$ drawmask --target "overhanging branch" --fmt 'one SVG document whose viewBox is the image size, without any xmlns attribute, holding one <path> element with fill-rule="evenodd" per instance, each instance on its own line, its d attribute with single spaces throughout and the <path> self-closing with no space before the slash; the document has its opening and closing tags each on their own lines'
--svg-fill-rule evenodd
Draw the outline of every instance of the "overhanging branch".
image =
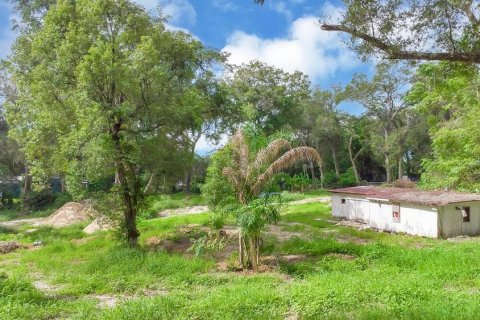
<svg viewBox="0 0 480 320">
<path fill-rule="evenodd" d="M 347 33 L 356 38 L 362 39 L 377 48 L 385 52 L 390 59 L 413 60 L 444 61 L 472 63 L 480 63 L 480 54 L 467 52 L 427 52 L 417 51 L 399 50 L 393 45 L 387 43 L 378 38 L 349 27 L 339 25 L 321 24 L 321 29 L 327 31 L 338 31 Z"/>
</svg>

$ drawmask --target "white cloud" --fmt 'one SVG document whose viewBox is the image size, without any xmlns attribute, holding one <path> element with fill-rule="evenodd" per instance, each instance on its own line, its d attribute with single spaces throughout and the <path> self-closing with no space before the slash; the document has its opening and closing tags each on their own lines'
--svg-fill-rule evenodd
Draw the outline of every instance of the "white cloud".
<svg viewBox="0 0 480 320">
<path fill-rule="evenodd" d="M 286 20 L 291 20 L 292 18 L 292 13 L 287 7 L 286 3 L 283 1 L 270 1 L 269 4 L 269 8 L 278 13 L 283 15 L 288 19 Z"/>
<path fill-rule="evenodd" d="M 160 3 L 164 14 L 171 17 L 170 23 L 175 24 L 180 24 L 195 25 L 196 23 L 197 14 L 192 4 L 187 0 L 161 0 Z"/>
<path fill-rule="evenodd" d="M 240 9 L 240 8 L 238 5 L 231 1 L 227 0 L 213 0 L 212 2 L 213 6 L 223 11 L 234 11 Z"/>
<path fill-rule="evenodd" d="M 309 75 L 312 81 L 323 79 L 334 74 L 339 71 L 346 71 L 354 69 L 360 62 L 353 53 L 344 44 L 341 39 L 341 35 L 337 33 L 322 31 L 319 26 L 317 17 L 302 17 L 293 22 L 286 37 L 269 39 L 261 38 L 256 35 L 246 33 L 242 31 L 235 31 L 227 40 L 227 44 L 222 50 L 230 53 L 229 62 L 235 64 L 247 63 L 253 60 L 259 60 L 289 72 L 298 70 Z"/>
<path fill-rule="evenodd" d="M 175 25 L 180 24 L 195 25 L 197 16 L 195 9 L 191 3 L 187 0 L 132 0 L 136 3 L 144 7 L 148 11 L 152 13 L 159 7 L 161 8 L 163 15 L 171 17 L 169 22 Z"/>
</svg>

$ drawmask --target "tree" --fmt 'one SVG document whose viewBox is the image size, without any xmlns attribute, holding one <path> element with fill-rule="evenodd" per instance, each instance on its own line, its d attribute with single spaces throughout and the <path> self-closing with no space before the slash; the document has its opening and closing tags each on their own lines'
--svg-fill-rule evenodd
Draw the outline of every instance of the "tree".
<svg viewBox="0 0 480 320">
<path fill-rule="evenodd" d="M 23 155 L 17 142 L 8 135 L 9 129 L 6 119 L 4 104 L 8 101 L 12 101 L 16 99 L 17 91 L 10 78 L 4 65 L 0 69 L 0 151 L 0 181 L 10 177 L 22 174 L 24 170 L 24 162 Z"/>
<path fill-rule="evenodd" d="M 240 263 L 257 271 L 259 261 L 260 235 L 265 225 L 278 220 L 278 201 L 272 201 L 267 194 L 263 197 L 259 197 L 276 174 L 298 162 L 310 160 L 320 164 L 321 158 L 315 149 L 308 147 L 298 147 L 292 149 L 288 141 L 281 138 L 273 140 L 265 146 L 260 148 L 254 147 L 259 144 L 247 137 L 243 131 L 238 130 L 225 148 L 220 151 L 215 156 L 207 177 L 207 182 L 203 190 L 211 206 L 215 209 L 231 210 L 233 208 L 236 213 L 239 226 L 239 241 Z"/>
<path fill-rule="evenodd" d="M 376 120 L 373 130 L 378 133 L 372 137 L 371 144 L 381 153 L 383 157 L 387 183 L 392 182 L 392 170 L 396 163 L 398 163 L 399 176 L 403 175 L 403 157 L 405 149 L 405 135 L 407 131 L 404 125 L 403 119 L 404 111 L 409 105 L 403 99 L 409 79 L 408 72 L 401 67 L 388 64 L 379 64 L 372 79 L 368 80 L 365 75 L 356 74 L 346 89 L 346 96 L 351 100 L 361 103 L 367 110 L 367 114 Z"/>
<path fill-rule="evenodd" d="M 348 138 L 347 148 L 349 157 L 355 177 L 356 184 L 360 183 L 361 179 L 358 169 L 357 161 L 362 152 L 365 152 L 367 142 L 364 135 L 361 132 L 364 127 L 362 123 L 362 118 L 358 118 L 351 116 L 344 116 L 344 127 L 347 140 Z"/>
<path fill-rule="evenodd" d="M 37 31 L 19 36 L 13 48 L 11 62 L 11 72 L 19 91 L 19 98 L 13 103 L 7 104 L 8 120 L 12 125 L 12 132 L 21 144 L 27 158 L 32 164 L 32 173 L 50 170 L 68 175 L 71 185 L 79 184 L 79 180 L 117 174 L 119 182 L 118 194 L 122 202 L 127 237 L 131 245 L 135 247 L 139 235 L 136 225 L 137 212 L 142 193 L 142 172 L 167 153 L 175 153 L 178 139 L 189 126 L 182 120 L 192 112 L 188 97 L 196 78 L 209 70 L 211 64 L 221 60 L 220 53 L 205 49 L 201 43 L 185 33 L 166 31 L 163 18 L 151 17 L 140 7 L 126 0 L 58 1 L 44 16 L 42 25 Z"/>
<path fill-rule="evenodd" d="M 229 95 L 229 88 L 226 83 L 222 81 L 218 81 L 213 73 L 208 73 L 197 80 L 190 95 L 190 103 L 193 107 L 192 112 L 185 120 L 189 123 L 189 129 L 185 134 L 184 141 L 189 154 L 189 158 L 187 162 L 187 170 L 185 182 L 187 192 L 190 192 L 190 187 L 193 167 L 195 159 L 195 150 L 198 142 L 202 136 L 209 141 L 218 142 L 221 137 L 225 134 L 233 134 L 235 127 L 243 120 L 241 111 L 236 104 L 230 102 Z"/>
<path fill-rule="evenodd" d="M 337 107 L 341 100 L 341 94 L 340 90 L 324 91 L 316 89 L 313 93 L 312 100 L 313 105 L 317 108 L 317 115 L 315 121 L 314 133 L 317 135 L 320 140 L 326 142 L 331 152 L 336 177 L 339 178 L 340 174 L 340 169 L 338 157 L 340 147 L 342 144 L 342 129 L 338 112 Z"/>
<path fill-rule="evenodd" d="M 20 19 L 15 18 L 13 22 L 13 27 L 14 29 L 23 33 L 28 33 L 33 32 L 37 30 L 41 27 L 44 17 L 48 11 L 50 7 L 56 3 L 56 0 L 10 0 L 13 6 L 13 11 Z"/>
<path fill-rule="evenodd" d="M 289 126 L 294 126 L 299 120 L 300 105 L 308 96 L 310 83 L 307 76 L 300 72 L 288 73 L 281 70 L 258 61 L 256 61 L 240 66 L 233 66 L 231 71 L 227 75 L 226 83 L 231 87 L 233 103 L 243 110 L 246 120 L 251 121 L 257 126 L 262 128 L 267 135 L 271 134 Z"/>
<path fill-rule="evenodd" d="M 418 70 L 415 76 L 415 81 L 407 96 L 407 98 L 427 121 L 432 142 L 432 152 L 424 159 L 423 164 L 422 185 L 431 188 L 451 188 L 472 191 L 480 190 L 480 167 L 479 163 L 480 151 L 479 145 L 480 133 L 478 122 L 480 115 L 480 107 L 478 97 L 478 93 L 480 89 L 480 76 L 476 67 L 471 65 L 446 63 L 424 64 Z"/>
</svg>

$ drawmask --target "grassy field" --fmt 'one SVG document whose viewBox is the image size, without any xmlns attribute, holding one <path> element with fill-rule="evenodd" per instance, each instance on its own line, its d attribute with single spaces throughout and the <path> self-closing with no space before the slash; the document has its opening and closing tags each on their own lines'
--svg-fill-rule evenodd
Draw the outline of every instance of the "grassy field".
<svg viewBox="0 0 480 320">
<path fill-rule="evenodd" d="M 39 228 L 33 231 L 24 226 L 17 230 L 0 228 L 0 240 L 15 240 L 25 244 L 41 239 L 43 246 L 23 249 L 0 256 L 0 319 L 272 319 L 477 319 L 480 312 L 480 240 L 475 238 L 457 242 L 383 233 L 346 227 L 332 220 L 329 206 L 323 202 L 288 206 L 276 230 L 265 235 L 264 252 L 266 268 L 263 273 L 255 274 L 219 268 L 220 259 L 230 263 L 235 260 L 235 251 L 217 258 L 205 256 L 197 257 L 188 252 L 182 254 L 184 240 L 209 232 L 210 214 L 204 214 L 142 220 L 140 226 L 142 249 L 132 249 L 124 247 L 115 232 L 103 232 L 92 235 L 83 234 L 81 225 L 61 229 Z M 157 207 L 165 208 L 176 204 L 160 204 L 162 199 L 153 199 Z M 173 251 L 159 245 L 159 240 L 173 245 Z M 193 205 L 201 204 L 201 199 L 187 200 Z M 183 199 L 169 199 L 183 203 Z"/>
</svg>

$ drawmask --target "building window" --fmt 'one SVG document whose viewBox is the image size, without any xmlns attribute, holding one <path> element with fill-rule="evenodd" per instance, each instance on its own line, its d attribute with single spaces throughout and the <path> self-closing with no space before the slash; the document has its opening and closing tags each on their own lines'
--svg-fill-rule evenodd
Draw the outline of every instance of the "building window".
<svg viewBox="0 0 480 320">
<path fill-rule="evenodd" d="M 393 222 L 400 222 L 400 205 L 398 204 L 393 204 L 392 207 L 392 214 Z"/>
<path fill-rule="evenodd" d="M 345 204 L 346 203 L 346 199 L 341 199 L 341 204 Z"/>
<path fill-rule="evenodd" d="M 470 222 L 470 207 L 462 207 L 461 210 L 463 221 L 464 222 Z"/>
</svg>

